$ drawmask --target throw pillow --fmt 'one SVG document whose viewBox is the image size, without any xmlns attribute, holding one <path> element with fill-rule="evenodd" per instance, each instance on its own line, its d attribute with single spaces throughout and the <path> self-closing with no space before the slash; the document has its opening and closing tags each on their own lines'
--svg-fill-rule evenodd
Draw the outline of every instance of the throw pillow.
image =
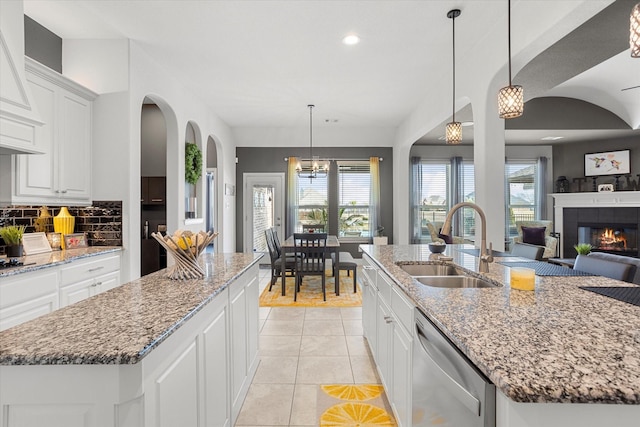
<svg viewBox="0 0 640 427">
<path fill-rule="evenodd" d="M 523 238 L 522 239 L 523 243 L 533 244 L 531 245 L 545 246 L 545 233 L 546 227 L 529 227 L 521 226 Z"/>
<path fill-rule="evenodd" d="M 443 239 L 446 244 L 453 244 L 453 240 L 451 236 L 442 234 L 441 233 L 439 229 L 438 236 L 439 238 Z"/>
</svg>

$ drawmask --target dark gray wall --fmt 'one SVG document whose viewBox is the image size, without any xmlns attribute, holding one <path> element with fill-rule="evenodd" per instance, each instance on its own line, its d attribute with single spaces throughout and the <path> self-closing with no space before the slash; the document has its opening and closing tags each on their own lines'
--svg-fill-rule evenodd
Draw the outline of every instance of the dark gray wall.
<svg viewBox="0 0 640 427">
<path fill-rule="evenodd" d="M 62 39 L 55 34 L 32 19 L 25 15 L 24 17 L 25 37 L 25 55 L 62 74 Z"/>
<path fill-rule="evenodd" d="M 577 192 L 577 185 L 572 182 L 575 177 L 584 177 L 584 156 L 588 153 L 625 150 L 630 149 L 630 159 L 631 173 L 638 182 L 636 174 L 640 174 L 640 130 L 637 134 L 631 137 L 604 141 L 593 141 L 554 145 L 553 148 L 553 161 L 554 181 L 558 176 L 565 175 L 572 183 L 572 192 Z M 611 183 L 615 182 L 613 176 L 602 176 L 597 179 L 597 184 Z M 589 178 L 587 187 L 583 183 L 583 191 L 591 191 L 592 178 Z"/>
<path fill-rule="evenodd" d="M 236 154 L 238 161 L 236 169 L 236 250 L 240 253 L 243 249 L 243 192 L 244 186 L 242 181 L 244 173 L 270 173 L 277 172 L 287 174 L 287 163 L 283 158 L 292 156 L 304 158 L 308 158 L 308 147 L 271 148 L 259 147 L 237 147 Z M 392 231 L 393 227 L 393 176 L 392 147 L 314 147 L 313 154 L 328 159 L 366 159 L 372 156 L 382 157 L 384 160 L 380 163 L 381 205 L 380 220 L 391 245 L 393 241 Z M 358 244 L 341 245 L 341 250 L 351 252 L 354 257 L 361 257 L 357 250 Z"/>
</svg>

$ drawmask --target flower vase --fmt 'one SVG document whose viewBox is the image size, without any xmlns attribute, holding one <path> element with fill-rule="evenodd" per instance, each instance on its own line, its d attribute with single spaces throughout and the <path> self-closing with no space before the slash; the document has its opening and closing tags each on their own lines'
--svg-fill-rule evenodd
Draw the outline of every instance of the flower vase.
<svg viewBox="0 0 640 427">
<path fill-rule="evenodd" d="M 57 233 L 61 233 L 62 237 L 61 242 L 62 249 L 65 249 L 64 240 L 64 235 L 71 234 L 74 232 L 75 218 L 71 215 L 66 207 L 62 207 L 58 215 L 53 219 L 54 225 L 54 231 Z"/>
</svg>

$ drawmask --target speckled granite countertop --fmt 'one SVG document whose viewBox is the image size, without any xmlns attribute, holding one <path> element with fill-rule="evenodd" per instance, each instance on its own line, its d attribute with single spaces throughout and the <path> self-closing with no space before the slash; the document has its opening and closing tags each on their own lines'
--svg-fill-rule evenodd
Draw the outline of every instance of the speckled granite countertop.
<svg viewBox="0 0 640 427">
<path fill-rule="evenodd" d="M 81 248 L 58 251 L 54 251 L 35 255 L 27 255 L 20 260 L 25 264 L 19 267 L 14 267 L 0 270 L 0 278 L 12 276 L 24 273 L 48 268 L 54 266 L 72 262 L 79 259 L 114 252 L 118 252 L 122 251 L 122 247 L 115 247 L 93 246 L 94 247 Z"/>
<path fill-rule="evenodd" d="M 416 304 L 447 336 L 505 395 L 518 402 L 609 403 L 640 404 L 640 307 L 635 306 L 580 289 L 577 286 L 635 286 L 628 283 L 595 276 L 536 276 L 536 290 L 532 292 L 513 290 L 509 287 L 509 268 L 495 262 L 491 263 L 485 276 L 506 286 L 491 288 L 465 289 L 448 289 L 425 286 L 414 280 L 395 264 L 405 261 L 428 262 L 431 254 L 426 245 L 389 246 L 361 246 L 404 290 Z M 455 250 L 457 245 L 447 246 L 445 254 L 454 257 L 453 262 L 472 272 L 477 272 L 478 258 Z"/>
<path fill-rule="evenodd" d="M 257 262 L 263 254 L 202 254 L 200 261 L 209 277 L 199 280 L 177 281 L 163 277 L 164 270 L 143 277 L 106 292 L 55 311 L 49 314 L 0 332 L 0 365 L 47 364 L 133 364 L 140 360 L 210 301 L 245 271 Z"/>
</svg>

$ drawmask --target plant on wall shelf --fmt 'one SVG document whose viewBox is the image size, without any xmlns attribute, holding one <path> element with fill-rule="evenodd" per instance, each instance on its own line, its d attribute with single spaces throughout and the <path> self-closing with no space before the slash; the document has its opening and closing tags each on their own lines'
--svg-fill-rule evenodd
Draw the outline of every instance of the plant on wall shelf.
<svg viewBox="0 0 640 427">
<path fill-rule="evenodd" d="M 590 253 L 592 249 L 592 245 L 588 243 L 580 243 L 576 245 L 573 246 L 578 254 L 582 255 L 586 255 Z"/>
<path fill-rule="evenodd" d="M 185 182 L 192 184 L 196 184 L 200 177 L 202 172 L 202 166 L 203 160 L 201 151 L 195 143 L 186 143 L 185 150 Z"/>
</svg>

